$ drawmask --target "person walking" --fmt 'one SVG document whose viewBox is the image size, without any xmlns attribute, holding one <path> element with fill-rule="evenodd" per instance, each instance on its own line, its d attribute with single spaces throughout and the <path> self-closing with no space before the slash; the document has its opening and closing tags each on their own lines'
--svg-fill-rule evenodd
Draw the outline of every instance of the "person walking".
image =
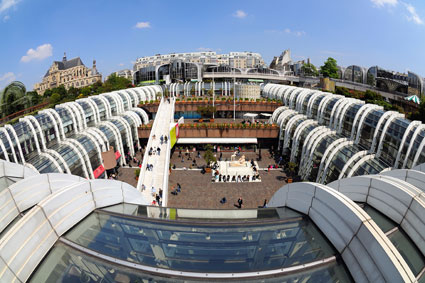
<svg viewBox="0 0 425 283">
<path fill-rule="evenodd" d="M 241 196 L 240 196 L 238 200 L 237 199 L 237 204 L 234 205 L 240 209 L 242 208 L 243 204 L 243 200 Z"/>
</svg>

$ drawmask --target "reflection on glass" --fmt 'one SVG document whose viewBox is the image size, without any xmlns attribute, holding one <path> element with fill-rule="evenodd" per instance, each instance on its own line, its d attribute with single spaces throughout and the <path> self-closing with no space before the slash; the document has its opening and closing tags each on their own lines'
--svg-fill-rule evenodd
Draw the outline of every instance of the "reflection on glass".
<svg viewBox="0 0 425 283">
<path fill-rule="evenodd" d="M 111 215 L 99 212 L 94 212 L 65 235 L 66 238 L 80 245 L 107 255 L 129 261 L 151 266 L 182 271 L 207 272 L 242 272 L 268 270 L 292 266 L 306 263 L 333 256 L 336 252 L 331 245 L 322 235 L 315 225 L 306 218 L 301 217 L 272 223 L 250 224 L 239 225 L 226 223 L 210 224 L 206 225 L 193 222 L 188 224 L 169 221 L 152 221 L 123 216 Z"/>
<path fill-rule="evenodd" d="M 104 283 L 109 282 L 174 282 L 178 283 L 185 282 L 199 282 L 200 280 L 186 278 L 184 279 L 157 274 L 155 275 L 146 273 L 139 270 L 135 270 L 100 260 L 71 248 L 60 243 L 57 243 L 37 269 L 29 280 L 31 282 L 100 282 Z M 300 272 L 268 278 L 261 278 L 261 282 L 269 283 L 276 282 L 354 282 L 342 262 L 333 262 L 313 269 L 307 269 Z M 260 278 L 251 278 L 242 280 L 245 282 L 258 282 Z"/>
</svg>

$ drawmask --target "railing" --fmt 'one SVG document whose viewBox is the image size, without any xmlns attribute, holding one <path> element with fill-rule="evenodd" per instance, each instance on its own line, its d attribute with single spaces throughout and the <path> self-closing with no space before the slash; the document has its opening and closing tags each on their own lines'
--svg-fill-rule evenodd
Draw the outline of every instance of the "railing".
<svg viewBox="0 0 425 283">
<path fill-rule="evenodd" d="M 163 183 L 162 185 L 163 193 L 163 197 L 162 206 L 167 206 L 168 198 L 169 171 L 170 160 L 171 150 L 171 141 L 169 133 L 170 133 L 169 128 L 166 134 L 168 139 L 166 153 L 165 151 L 166 157 L 164 167 Z M 172 115 L 170 120 L 174 120 L 175 98 L 171 98 L 172 108 L 172 112 L 168 115 Z"/>
<path fill-rule="evenodd" d="M 150 146 L 151 148 L 152 140 L 153 140 L 152 137 L 154 133 L 153 129 L 155 129 L 159 119 L 154 119 L 154 122 L 151 128 L 151 130 L 147 145 L 146 144 L 145 153 L 143 159 L 138 181 L 137 186 L 137 188 L 140 192 L 143 184 L 145 175 L 148 157 L 148 153 Z M 162 103 L 163 99 L 162 97 L 157 113 L 159 113 L 162 106 Z"/>
<path fill-rule="evenodd" d="M 24 115 L 30 112 L 32 112 L 45 107 L 50 103 L 48 102 L 44 102 L 46 103 L 39 104 L 22 110 L 9 115 L 4 117 L 0 119 L 0 126 L 1 126 L 12 120 L 16 118 Z"/>
</svg>

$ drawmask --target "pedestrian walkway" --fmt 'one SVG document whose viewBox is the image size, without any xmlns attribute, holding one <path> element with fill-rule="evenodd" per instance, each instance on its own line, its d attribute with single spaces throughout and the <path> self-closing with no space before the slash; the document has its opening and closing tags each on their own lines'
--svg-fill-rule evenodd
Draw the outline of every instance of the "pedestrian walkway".
<svg viewBox="0 0 425 283">
<path fill-rule="evenodd" d="M 163 98 L 158 109 L 151 131 L 148 143 L 145 151 L 142 165 L 137 187 L 138 190 L 141 191 L 145 199 L 151 200 L 151 205 L 153 200 L 155 200 L 155 195 L 160 193 L 159 192 L 161 188 L 163 190 L 162 205 L 167 206 L 168 190 L 169 167 L 170 161 L 170 126 L 174 121 L 174 98 L 167 99 Z M 151 169 L 149 170 L 147 165 L 150 165 Z"/>
</svg>

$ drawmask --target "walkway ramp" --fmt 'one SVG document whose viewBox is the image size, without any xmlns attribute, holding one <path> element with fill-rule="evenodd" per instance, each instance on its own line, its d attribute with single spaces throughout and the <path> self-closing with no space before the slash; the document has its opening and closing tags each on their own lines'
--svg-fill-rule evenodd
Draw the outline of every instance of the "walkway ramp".
<svg viewBox="0 0 425 283">
<path fill-rule="evenodd" d="M 137 189 L 142 192 L 144 198 L 153 201 L 155 198 L 155 194 L 159 194 L 159 189 L 163 190 L 162 206 L 166 206 L 167 204 L 169 171 L 171 143 L 170 140 L 170 126 L 174 121 L 174 109 L 175 99 L 173 98 L 168 99 L 162 98 L 161 102 L 156 115 L 151 131 L 148 143 L 145 151 L 141 169 L 137 186 Z M 152 148 L 153 153 L 156 149 L 160 148 L 160 154 L 156 153 L 149 154 L 149 150 Z M 161 136 L 167 137 L 168 141 L 161 144 Z M 153 166 L 152 170 L 147 170 L 147 165 L 149 164 Z M 145 190 L 141 190 L 144 186 Z"/>
</svg>

